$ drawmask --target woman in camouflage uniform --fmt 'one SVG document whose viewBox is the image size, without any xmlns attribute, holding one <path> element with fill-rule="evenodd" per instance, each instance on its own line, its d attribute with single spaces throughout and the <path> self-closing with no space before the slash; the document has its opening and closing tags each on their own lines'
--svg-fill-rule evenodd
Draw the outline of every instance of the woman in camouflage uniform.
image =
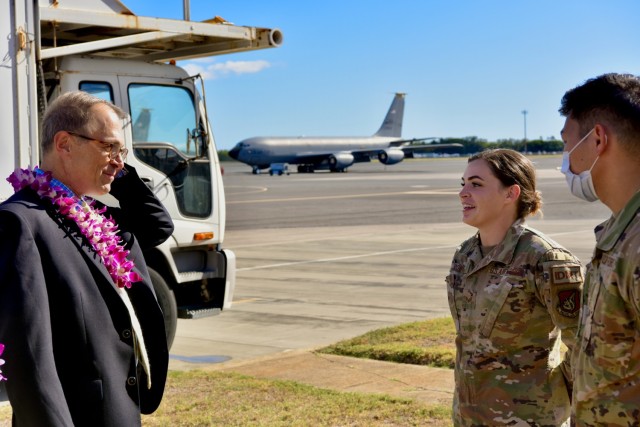
<svg viewBox="0 0 640 427">
<path fill-rule="evenodd" d="M 583 280 L 581 264 L 570 252 L 543 234 L 525 225 L 524 218 L 538 212 L 542 205 L 540 194 L 535 188 L 535 168 L 526 157 L 513 150 L 499 149 L 484 151 L 470 158 L 462 179 L 462 188 L 459 194 L 463 213 L 463 222 L 478 229 L 477 233 L 457 247 L 447 279 L 448 298 L 457 333 L 456 344 L 455 390 L 453 413 L 454 424 L 458 426 L 503 425 L 560 426 L 570 415 L 571 378 L 569 360 L 578 320 L 580 293 Z M 561 357 L 560 338 L 569 350 Z"/>
</svg>

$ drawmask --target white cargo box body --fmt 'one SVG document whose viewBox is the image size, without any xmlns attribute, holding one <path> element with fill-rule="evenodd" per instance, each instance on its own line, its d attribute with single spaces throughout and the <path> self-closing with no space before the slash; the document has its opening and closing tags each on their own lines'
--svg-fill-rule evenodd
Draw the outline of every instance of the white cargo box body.
<svg viewBox="0 0 640 427">
<path fill-rule="evenodd" d="M 6 178 L 15 168 L 39 164 L 39 121 L 48 103 L 64 92 L 90 87 L 128 112 L 134 122 L 125 126 L 125 143 L 132 154 L 127 160 L 165 204 L 175 223 L 175 232 L 167 242 L 145 253 L 157 293 L 165 315 L 169 343 L 173 338 L 178 317 L 192 318 L 215 313 L 230 307 L 235 285 L 235 254 L 222 246 L 225 226 L 225 200 L 219 161 L 207 114 L 203 83 L 200 78 L 201 92 L 196 89 L 199 76 L 189 76 L 174 61 L 275 47 L 282 43 L 282 34 L 276 29 L 233 25 L 219 17 L 203 22 L 136 16 L 118 0 L 8 0 L 0 17 L 0 29 L 8 47 L 0 72 L 0 92 L 11 97 L 0 109 L 3 154 L 0 158 L 0 175 Z M 180 99 L 190 121 L 187 127 L 176 118 L 176 128 L 180 128 L 181 136 L 163 134 L 173 118 L 160 120 L 162 102 L 157 102 L 167 92 L 171 97 L 164 102 L 173 108 L 173 99 Z M 0 182 L 0 201 L 14 193 L 3 178 Z M 153 157 L 158 151 L 165 155 Z"/>
<path fill-rule="evenodd" d="M 259 28 L 233 25 L 220 18 L 216 18 L 203 22 L 186 21 L 136 16 L 117 0 L 60 0 L 53 2 L 46 0 L 40 0 L 41 45 L 42 49 L 41 59 L 45 59 L 74 54 L 88 54 L 151 62 L 164 62 L 240 52 L 279 46 L 282 41 L 282 33 L 276 29 Z"/>
</svg>

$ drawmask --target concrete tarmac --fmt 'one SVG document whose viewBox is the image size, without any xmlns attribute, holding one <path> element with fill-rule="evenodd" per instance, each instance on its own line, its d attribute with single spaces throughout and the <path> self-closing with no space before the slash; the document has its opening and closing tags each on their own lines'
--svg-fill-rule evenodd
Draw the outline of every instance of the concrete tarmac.
<svg viewBox="0 0 640 427">
<path fill-rule="evenodd" d="M 175 341 L 171 351 L 170 369 L 225 369 L 259 376 L 297 380 L 318 386 L 359 391 L 358 383 L 371 391 L 385 392 L 394 381 L 403 391 L 390 394 L 415 396 L 434 387 L 415 379 L 430 377 L 432 386 L 444 387 L 434 395 L 427 393 L 424 401 L 440 400 L 452 390 L 452 379 L 445 373 L 436 375 L 420 367 L 399 367 L 394 364 L 319 356 L 310 350 L 386 326 L 449 315 L 444 281 L 455 247 L 476 231 L 461 222 L 461 209 L 457 194 L 466 159 L 412 159 L 391 167 L 376 163 L 355 165 L 346 173 L 292 174 L 288 176 L 251 175 L 249 166 L 224 162 L 224 181 L 227 198 L 227 227 L 225 246 L 236 252 L 238 268 L 233 307 L 218 316 L 195 320 L 180 320 Z M 538 187 L 545 201 L 544 217 L 529 220 L 530 225 L 546 233 L 572 251 L 584 262 L 588 262 L 594 245 L 593 227 L 609 216 L 608 210 L 599 203 L 582 202 L 570 195 L 563 177 L 557 169 L 561 161 L 560 156 L 533 157 L 538 173 Z M 328 386 L 326 378 L 335 378 Z"/>
</svg>

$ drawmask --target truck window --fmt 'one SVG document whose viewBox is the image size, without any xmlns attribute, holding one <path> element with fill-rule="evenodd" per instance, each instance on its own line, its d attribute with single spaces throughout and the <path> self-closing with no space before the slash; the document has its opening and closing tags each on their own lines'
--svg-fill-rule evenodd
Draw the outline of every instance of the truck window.
<svg viewBox="0 0 640 427">
<path fill-rule="evenodd" d="M 202 130 L 203 126 L 198 120 L 192 93 L 185 87 L 135 83 L 128 86 L 129 109 L 132 121 L 132 127 L 134 155 L 141 161 L 165 174 L 173 187 L 179 210 L 185 216 L 205 218 L 212 213 L 212 189 L 210 161 Z"/>
<path fill-rule="evenodd" d="M 130 84 L 129 91 L 130 110 L 133 124 L 133 140 L 141 142 L 167 142 L 173 145 L 187 156 L 197 156 L 196 145 L 189 136 L 197 127 L 195 106 L 191 92 L 184 87 L 141 84 Z"/>
<path fill-rule="evenodd" d="M 84 81 L 79 84 L 79 89 L 92 95 L 107 101 L 114 103 L 113 91 L 111 85 L 106 82 Z"/>
</svg>

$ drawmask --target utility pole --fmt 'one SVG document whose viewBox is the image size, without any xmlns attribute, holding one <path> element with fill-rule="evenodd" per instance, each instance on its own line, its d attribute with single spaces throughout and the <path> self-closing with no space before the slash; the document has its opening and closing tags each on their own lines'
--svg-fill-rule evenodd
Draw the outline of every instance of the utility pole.
<svg viewBox="0 0 640 427">
<path fill-rule="evenodd" d="M 526 117 L 528 113 L 528 111 L 526 110 L 522 110 L 521 114 L 522 113 L 524 117 L 524 151 L 526 155 L 527 149 L 527 124 Z"/>
</svg>

